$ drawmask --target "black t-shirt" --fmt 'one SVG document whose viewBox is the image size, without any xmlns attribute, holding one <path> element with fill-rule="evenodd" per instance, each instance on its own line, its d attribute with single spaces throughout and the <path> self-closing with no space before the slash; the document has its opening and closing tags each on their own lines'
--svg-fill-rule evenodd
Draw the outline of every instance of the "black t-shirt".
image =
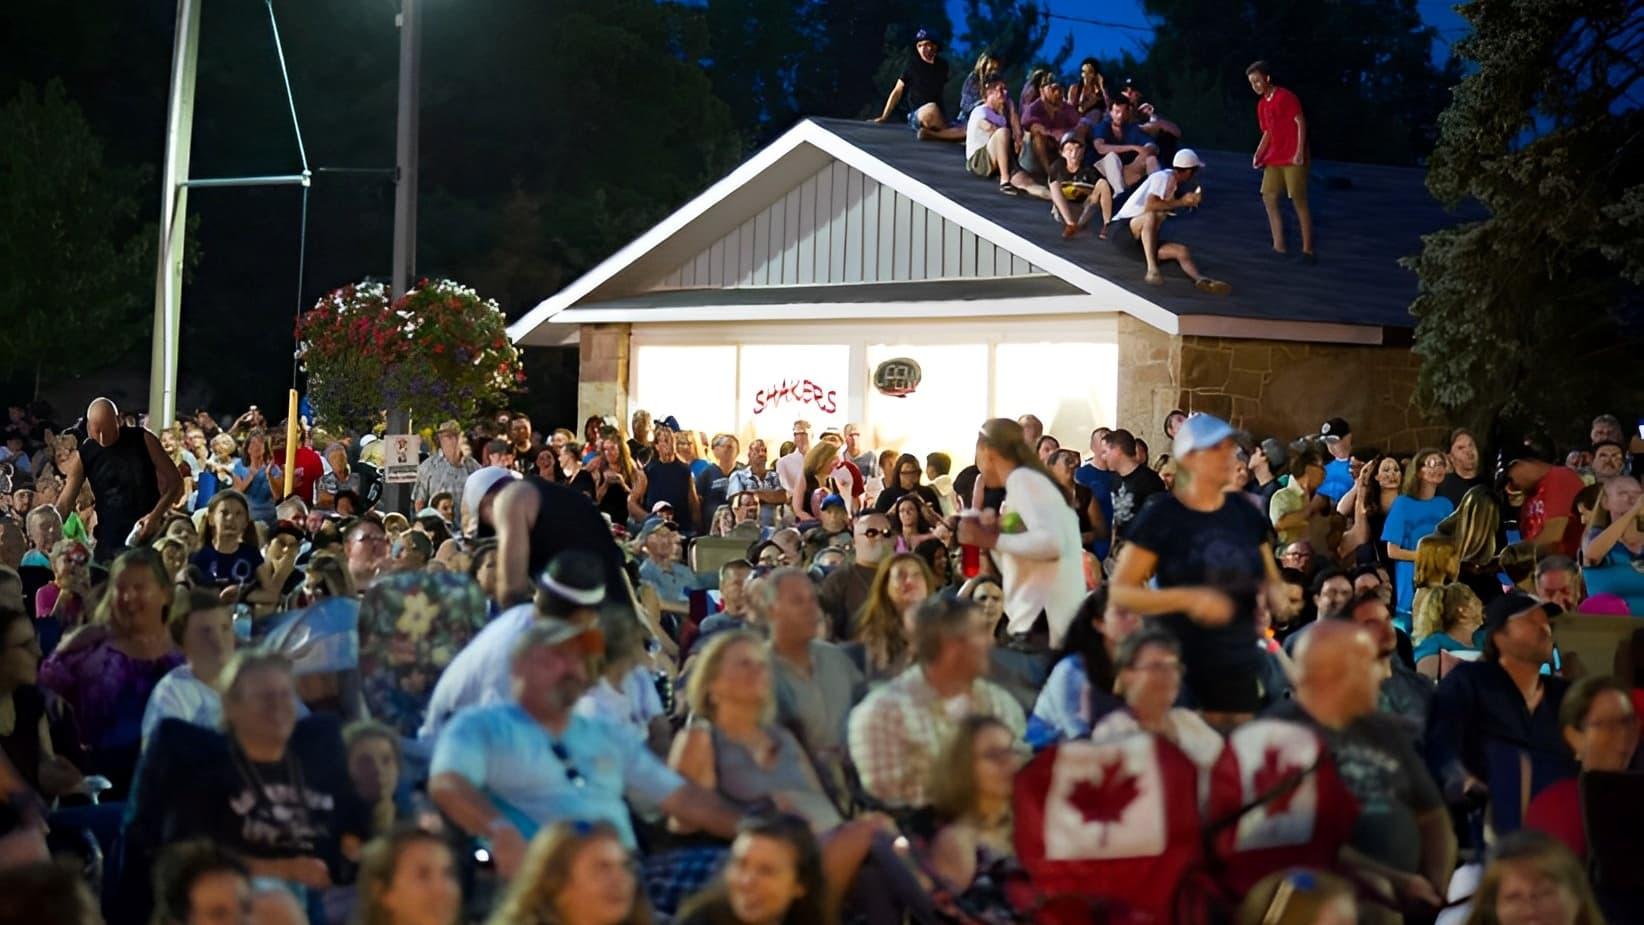
<svg viewBox="0 0 1644 925">
<path fill-rule="evenodd" d="M 668 462 L 654 460 L 644 466 L 647 483 L 645 507 L 648 512 L 659 501 L 666 502 L 674 508 L 679 522 L 688 526 L 691 509 L 689 503 L 690 491 L 693 479 L 689 465 L 676 458 Z"/>
<path fill-rule="evenodd" d="M 1488 486 L 1492 483 L 1482 473 L 1471 478 L 1465 478 L 1454 472 L 1450 472 L 1438 486 L 1436 494 L 1450 500 L 1454 506 L 1459 507 L 1462 499 L 1468 490 L 1476 486 Z"/>
<path fill-rule="evenodd" d="M 1421 837 L 1416 817 L 1442 805 L 1442 796 L 1407 735 L 1395 718 L 1378 712 L 1359 718 L 1339 731 L 1316 723 L 1297 701 L 1280 702 L 1264 715 L 1300 723 L 1315 729 L 1323 738 L 1345 786 L 1360 803 L 1360 813 L 1350 839 L 1355 850 L 1405 873 L 1419 873 L 1421 860 Z"/>
<path fill-rule="evenodd" d="M 158 473 L 148 452 L 146 430 L 122 425 L 116 443 L 106 448 L 81 430 L 71 431 L 80 441 L 78 451 L 85 475 L 96 501 L 97 514 L 95 556 L 98 561 L 109 561 L 124 548 L 128 537 L 137 520 L 151 512 L 159 500 Z"/>
<path fill-rule="evenodd" d="M 1145 466 L 1139 466 L 1128 475 L 1122 477 L 1115 472 L 1112 476 L 1113 535 L 1121 539 L 1128 539 L 1132 523 L 1152 496 L 1168 491 L 1158 473 Z"/>
<path fill-rule="evenodd" d="M 1050 167 L 1048 172 L 1050 183 L 1061 184 L 1063 196 L 1071 201 L 1081 201 L 1088 197 L 1093 190 L 1100 175 L 1093 166 L 1081 165 L 1076 170 L 1069 170 L 1064 159 L 1057 159 Z"/>
<path fill-rule="evenodd" d="M 596 487 L 593 476 L 590 472 L 585 469 L 578 471 L 577 475 L 568 480 L 564 479 L 563 474 L 556 467 L 555 471 L 560 473 L 561 478 L 556 481 L 584 494 L 591 498 L 594 496 Z"/>
<path fill-rule="evenodd" d="M 207 544 L 191 558 L 189 563 L 200 570 L 203 583 L 221 587 L 251 580 L 257 569 L 265 560 L 252 542 L 246 541 L 232 554 L 219 553 L 213 546 Z"/>
<path fill-rule="evenodd" d="M 915 53 L 900 78 L 906 87 L 904 96 L 910 112 L 916 112 L 926 104 L 935 103 L 941 109 L 945 89 L 949 76 L 949 67 L 946 61 L 940 58 L 928 64 Z"/>
<path fill-rule="evenodd" d="M 1155 578 L 1160 589 L 1202 586 L 1214 587 L 1231 596 L 1235 609 L 1231 623 L 1220 627 L 1203 627 L 1184 614 L 1167 614 L 1159 618 L 1181 642 L 1186 686 L 1203 702 L 1219 674 L 1248 672 L 1253 679 L 1261 670 L 1255 623 L 1256 600 L 1266 575 L 1261 549 L 1266 535 L 1266 521 L 1253 506 L 1232 492 L 1224 496 L 1222 506 L 1211 512 L 1191 510 L 1172 494 L 1164 493 L 1148 504 L 1130 525 L 1129 542 L 1156 555 Z M 1227 709 L 1214 704 L 1200 702 L 1202 709 Z"/>
<path fill-rule="evenodd" d="M 534 477 L 525 480 L 539 490 L 539 508 L 532 527 L 528 575 L 539 576 L 556 555 L 568 549 L 579 549 L 598 556 L 605 565 L 607 600 L 626 601 L 628 594 L 623 565 L 625 559 L 611 534 L 609 526 L 589 497 L 571 488 Z M 608 489 L 606 499 L 610 500 L 615 489 Z"/>
</svg>

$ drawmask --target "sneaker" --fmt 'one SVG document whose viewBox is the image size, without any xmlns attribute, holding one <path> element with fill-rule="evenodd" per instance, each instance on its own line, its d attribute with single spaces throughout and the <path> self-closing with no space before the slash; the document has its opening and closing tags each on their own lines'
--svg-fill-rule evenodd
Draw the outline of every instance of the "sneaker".
<svg viewBox="0 0 1644 925">
<path fill-rule="evenodd" d="M 1195 281 L 1195 285 L 1198 290 L 1217 296 L 1227 296 L 1231 291 L 1231 285 L 1225 282 L 1206 277 L 1202 277 Z"/>
</svg>

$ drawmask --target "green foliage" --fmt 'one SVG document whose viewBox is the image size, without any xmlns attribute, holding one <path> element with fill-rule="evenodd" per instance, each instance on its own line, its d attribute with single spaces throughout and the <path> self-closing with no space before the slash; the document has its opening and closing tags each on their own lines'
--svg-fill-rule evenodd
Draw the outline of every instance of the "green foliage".
<svg viewBox="0 0 1644 925">
<path fill-rule="evenodd" d="M 25 84 L 0 113 L 0 268 L 0 364 L 1 369 L 33 375 L 36 392 L 44 375 L 92 372 L 144 341 L 152 302 L 155 229 L 138 223 L 138 192 L 145 180 L 143 172 L 105 165 L 102 143 L 59 82 L 51 82 L 41 92 Z"/>
<path fill-rule="evenodd" d="M 1184 127 L 1189 143 L 1204 148 L 1252 150 L 1259 137 L 1254 115 L 1255 100 L 1243 71 L 1258 58 L 1270 61 L 1277 82 L 1299 93 L 1308 118 L 1310 145 L 1317 157 L 1374 163 L 1413 164 L 1431 148 L 1437 116 L 1445 104 L 1445 89 L 1460 77 L 1454 61 L 1441 70 L 1432 63 L 1433 29 L 1422 25 L 1416 0 L 1357 0 L 1353 2 L 1297 2 L 1293 0 L 1144 0 L 1144 10 L 1159 24 L 1146 56 L 1107 73 L 1110 79 L 1134 76 L 1164 115 Z"/>
<path fill-rule="evenodd" d="M 969 73 L 981 52 L 988 51 L 1003 62 L 1013 87 L 1019 86 L 1031 69 L 1040 66 L 1048 66 L 1059 75 L 1066 76 L 1067 63 L 1073 52 L 1071 34 L 1054 54 L 1047 58 L 1042 55 L 1050 24 L 1046 6 L 1033 0 L 965 0 L 963 34 L 959 37 L 964 46 L 955 45 L 956 70 L 962 74 Z"/>
<path fill-rule="evenodd" d="M 1644 283 L 1644 190 L 1639 181 L 1644 120 L 1637 103 L 1644 32 L 1644 4 L 1637 0 L 1501 0 L 1462 7 L 1476 31 L 1455 47 L 1474 67 L 1444 114 L 1428 177 L 1429 189 L 1448 206 L 1482 207 L 1488 216 L 1426 237 L 1421 255 L 1407 262 L 1420 275 L 1415 349 L 1422 357 L 1422 396 L 1460 420 L 1484 429 L 1496 423 L 1572 436 L 1594 412 L 1638 407 L 1644 393 L 1636 381 L 1638 284 Z"/>
</svg>

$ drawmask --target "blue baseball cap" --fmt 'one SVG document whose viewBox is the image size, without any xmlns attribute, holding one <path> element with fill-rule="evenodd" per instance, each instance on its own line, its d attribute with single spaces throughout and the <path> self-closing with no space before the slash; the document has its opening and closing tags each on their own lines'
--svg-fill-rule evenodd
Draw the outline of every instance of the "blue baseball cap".
<svg viewBox="0 0 1644 925">
<path fill-rule="evenodd" d="M 1188 417 L 1178 430 L 1174 439 L 1173 454 L 1178 460 L 1192 453 L 1212 448 L 1226 440 L 1235 436 L 1235 430 L 1225 421 L 1206 413 L 1196 413 Z"/>
<path fill-rule="evenodd" d="M 925 28 L 921 28 L 915 33 L 914 42 L 915 45 L 927 41 L 932 42 L 940 46 L 941 42 L 934 32 Z"/>
<path fill-rule="evenodd" d="M 837 494 L 828 494 L 822 501 L 819 508 L 823 510 L 836 506 L 843 509 L 847 509 L 847 504 L 841 495 Z"/>
</svg>

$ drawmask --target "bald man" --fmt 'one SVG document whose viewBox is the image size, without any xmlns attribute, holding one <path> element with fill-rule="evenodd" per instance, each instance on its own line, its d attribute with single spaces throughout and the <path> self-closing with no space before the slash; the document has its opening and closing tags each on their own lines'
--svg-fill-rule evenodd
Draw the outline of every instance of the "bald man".
<svg viewBox="0 0 1644 925">
<path fill-rule="evenodd" d="M 77 450 L 64 465 L 64 485 L 57 499 L 58 510 L 71 511 L 83 485 L 89 483 L 96 505 L 95 560 L 107 563 L 128 546 L 144 544 L 159 532 L 166 512 L 178 501 L 183 487 L 180 471 L 170 460 L 154 434 L 139 427 L 122 425 L 118 409 L 110 399 L 98 398 L 87 408 L 83 432 L 71 431 L 80 440 Z M 128 543 L 135 533 L 135 543 Z"/>
<path fill-rule="evenodd" d="M 1309 725 L 1321 734 L 1344 782 L 1360 803 L 1361 811 L 1342 860 L 1389 883 L 1401 899 L 1438 910 L 1455 863 L 1456 843 L 1442 797 L 1407 735 L 1394 718 L 1376 711 L 1383 672 L 1377 642 L 1366 628 L 1339 619 L 1317 622 L 1297 645 L 1295 699 L 1278 704 L 1268 715 Z"/>
</svg>

